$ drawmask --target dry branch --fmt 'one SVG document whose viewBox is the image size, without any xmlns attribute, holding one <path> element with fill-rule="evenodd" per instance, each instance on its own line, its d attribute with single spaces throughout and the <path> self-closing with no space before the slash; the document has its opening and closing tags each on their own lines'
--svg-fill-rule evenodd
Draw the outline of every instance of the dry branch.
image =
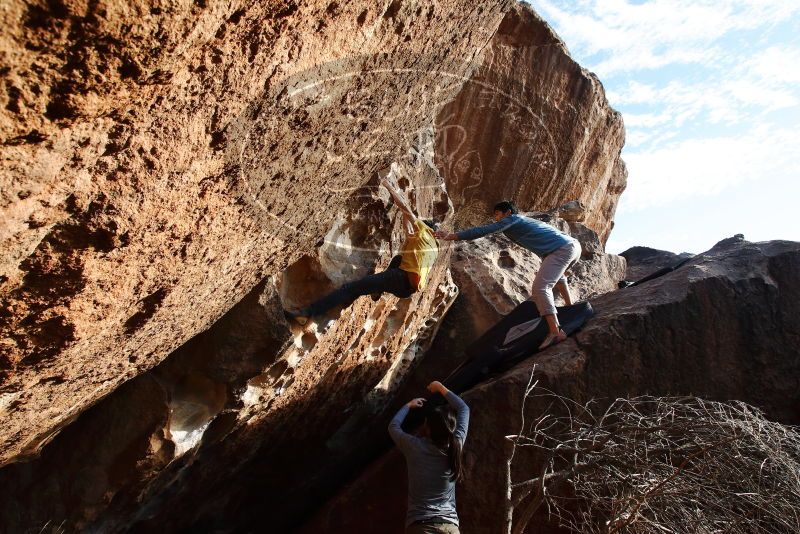
<svg viewBox="0 0 800 534">
<path fill-rule="evenodd" d="M 511 443 L 507 465 L 508 503 L 506 532 L 521 534 L 544 505 L 549 515 L 563 527 L 576 532 L 597 534 L 631 533 L 635 534 L 694 533 L 715 534 L 800 532 L 800 434 L 797 428 L 768 421 L 759 410 L 740 402 L 720 403 L 690 397 L 674 398 L 642 397 L 616 400 L 600 412 L 590 403 L 583 406 L 537 387 L 531 378 L 521 410 L 520 433 L 505 438 Z M 519 451 L 527 447 L 539 453 L 539 464 L 533 473 L 519 465 Z M 525 427 L 525 409 L 535 401 L 547 400 L 545 414 L 537 417 L 529 429 Z"/>
</svg>

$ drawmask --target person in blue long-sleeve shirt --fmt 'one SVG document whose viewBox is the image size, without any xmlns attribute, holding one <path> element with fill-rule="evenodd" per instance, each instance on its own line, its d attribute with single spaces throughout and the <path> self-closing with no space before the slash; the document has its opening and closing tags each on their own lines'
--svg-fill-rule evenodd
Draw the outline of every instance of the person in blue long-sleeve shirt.
<svg viewBox="0 0 800 534">
<path fill-rule="evenodd" d="M 418 409 L 424 407 L 425 399 L 421 398 L 413 399 L 400 409 L 389 424 L 388 430 L 391 437 L 406 459 L 408 474 L 408 505 L 406 519 L 406 534 L 459 534 L 459 521 L 456 509 L 455 494 L 455 483 L 462 475 L 462 453 L 469 421 L 469 408 L 462 400 L 436 380 L 428 385 L 428 390 L 442 395 L 450 406 L 442 406 L 427 412 L 421 438 L 404 432 L 401 426 L 410 409 Z"/>
<path fill-rule="evenodd" d="M 540 346 L 542 349 L 566 339 L 566 334 L 561 330 L 554 301 L 553 291 L 558 290 L 567 305 L 572 304 L 565 272 L 581 257 L 581 246 L 574 238 L 541 221 L 518 214 L 513 202 L 503 200 L 494 207 L 494 223 L 463 230 L 456 233 L 442 232 L 434 232 L 437 238 L 450 241 L 459 240 L 473 240 L 494 233 L 501 232 L 512 241 L 536 254 L 542 258 L 542 262 L 534 280 L 531 295 L 541 316 L 547 321 L 549 334 Z"/>
</svg>

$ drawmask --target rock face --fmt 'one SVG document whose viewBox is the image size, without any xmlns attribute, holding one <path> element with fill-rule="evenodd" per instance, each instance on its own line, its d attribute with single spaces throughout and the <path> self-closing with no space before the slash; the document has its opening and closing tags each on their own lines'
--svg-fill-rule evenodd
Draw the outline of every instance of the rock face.
<svg viewBox="0 0 800 534">
<path fill-rule="evenodd" d="M 377 178 L 388 175 L 420 214 L 451 225 L 455 206 L 462 222 L 479 208 L 476 199 L 500 193 L 528 207 L 553 207 L 578 198 L 584 210 L 564 210 L 573 230 L 589 236 L 598 259 L 625 179 L 619 153 L 624 137 L 620 116 L 608 107 L 599 82 L 570 59 L 563 44 L 529 8 L 508 0 L 474 3 L 452 0 L 429 5 L 395 0 L 378 5 L 360 2 L 276 3 L 53 1 L 35 3 L 9 0 L 2 9 L 0 84 L 0 170 L 0 411 L 0 523 L 12 531 L 40 530 L 50 523 L 67 530 L 258 528 L 264 513 L 277 517 L 270 526 L 289 529 L 359 467 L 359 444 L 383 428 L 383 414 L 431 344 L 458 292 L 449 271 L 450 249 L 442 249 L 426 290 L 409 298 L 360 299 L 342 315 L 335 311 L 303 330 L 285 323 L 281 309 L 304 304 L 342 283 L 386 267 L 404 239 L 399 215 Z M 482 182 L 465 181 L 479 153 Z M 601 286 L 587 275 L 584 297 Z M 485 103 L 482 121 L 468 113 Z M 499 161 L 486 156 L 491 147 L 504 155 Z M 487 101 L 486 82 L 496 94 Z"/>
<path fill-rule="evenodd" d="M 640 246 L 636 246 L 628 249 L 620 254 L 627 262 L 627 267 L 625 279 L 631 281 L 635 281 L 643 278 L 663 268 L 673 266 L 684 260 L 694 256 L 686 252 L 678 254 L 666 251 Z"/>
<path fill-rule="evenodd" d="M 609 107 L 601 84 L 595 75 L 585 70 L 570 57 L 564 44 L 548 25 L 524 4 L 517 4 L 504 18 L 482 56 L 479 67 L 457 98 L 443 107 L 438 119 L 442 133 L 439 139 L 437 154 L 460 224 L 477 224 L 485 221 L 496 201 L 513 199 L 522 211 L 548 211 L 576 198 L 585 208 L 584 224 L 596 232 L 605 244 L 611 229 L 619 196 L 625 188 L 627 173 L 619 154 L 625 141 L 622 116 Z"/>
<path fill-rule="evenodd" d="M 506 489 L 504 436 L 518 432 L 523 393 L 534 368 L 541 386 L 581 402 L 596 398 L 601 405 L 621 396 L 650 395 L 694 395 L 715 400 L 739 399 L 764 409 L 769 418 L 791 424 L 800 423 L 800 357 L 796 348 L 800 334 L 800 279 L 800 244 L 789 242 L 751 243 L 733 239 L 693 258 L 684 268 L 640 286 L 608 293 L 591 301 L 597 314 L 579 334 L 463 395 L 473 411 L 465 450 L 466 480 L 457 489 L 462 532 L 500 532 L 503 524 Z M 307 525 L 305 532 L 401 532 L 405 505 L 405 473 L 402 456 L 394 449 L 368 468 L 361 478 L 349 485 Z M 538 472 L 536 458 L 529 455 L 516 465 L 514 480 Z M 549 400 L 534 399 L 525 404 L 527 422 L 545 413 Z M 543 516 L 531 523 L 530 532 L 556 532 Z M 419 377 L 421 382 L 437 377 Z"/>
<path fill-rule="evenodd" d="M 7 99 L 0 116 L 3 145 L 2 252 L 3 313 L 2 404 L 10 416 L 0 462 L 35 453 L 54 431 L 123 382 L 147 370 L 195 334 L 207 328 L 268 274 L 279 274 L 311 251 L 321 236 L 337 231 L 332 222 L 377 171 L 400 159 L 432 125 L 442 132 L 451 113 L 441 108 L 458 94 L 491 41 L 493 48 L 535 50 L 540 42 L 508 41 L 507 32 L 535 30 L 552 42 L 558 61 L 613 121 L 615 159 L 622 141 L 621 123 L 602 100 L 602 88 L 572 61 L 547 27 L 524 7 L 499 2 L 467 7 L 456 1 L 434 6 L 417 6 L 396 1 L 381 9 L 361 4 L 208 5 L 204 2 L 153 7 L 148 3 L 50 3 L 39 7 L 12 1 L 4 12 L 2 47 L 12 67 L 2 73 Z M 596 123 L 597 108 L 589 107 L 547 127 L 550 136 L 559 127 L 566 141 L 559 149 L 590 146 L 598 154 L 606 146 L 584 132 L 583 122 Z M 513 61 L 530 65 L 527 76 L 540 81 L 528 99 L 573 98 L 555 82 L 570 78 L 557 71 L 542 77 L 540 60 L 523 55 Z M 448 188 L 459 189 L 449 167 L 440 163 L 453 157 L 439 134 L 430 160 L 444 170 Z M 584 184 L 579 174 L 555 175 L 564 196 L 574 187 L 603 190 L 603 183 Z M 537 174 L 514 177 L 515 198 L 526 199 Z M 509 154 L 523 149 L 518 139 L 508 145 Z M 428 215 L 442 215 L 442 197 Z M 603 223 L 607 227 L 614 212 L 606 209 Z M 613 200 L 620 184 L 606 187 Z M 510 112 L 499 114 L 499 120 L 515 120 Z M 484 138 L 467 128 L 468 140 Z"/>
<path fill-rule="evenodd" d="M 306 331 L 291 331 L 283 320 L 280 293 L 286 281 L 268 278 L 209 330 L 193 338 L 152 371 L 134 379 L 90 409 L 47 445 L 40 459 L 7 467 L 0 472 L 0 518 L 13 531 L 44 524 L 55 515 L 69 528 L 80 530 L 89 527 L 118 530 L 160 511 L 158 503 L 175 492 L 174 479 L 180 480 L 177 488 L 208 501 L 210 506 L 198 512 L 219 513 L 209 501 L 221 498 L 257 508 L 251 499 L 265 495 L 264 488 L 248 487 L 266 480 L 298 485 L 303 478 L 294 479 L 304 465 L 313 466 L 314 454 L 350 410 L 359 405 L 374 409 L 390 395 L 394 373 L 414 360 L 430 343 L 437 322 L 454 296 L 454 287 L 448 278 L 430 294 L 422 293 L 407 301 L 385 296 L 378 304 L 364 298 L 347 311 L 358 318 L 331 319 Z M 325 279 L 310 259 L 294 266 L 286 276 Z M 173 522 L 160 521 L 160 528 L 176 529 L 180 522 L 197 520 L 196 516 L 169 514 Z M 430 324 L 415 325 L 414 305 L 431 309 Z M 232 491 L 212 498 L 225 478 L 230 478 Z M 144 497 L 151 496 L 155 501 L 138 513 Z M 350 350 L 341 351 L 340 340 L 347 336 Z M 250 478 L 259 471 L 265 478 Z"/>
<path fill-rule="evenodd" d="M 424 7 L 397 1 L 379 7 L 365 3 L 244 3 L 172 2 L 156 8 L 151 2 L 48 2 L 40 5 L 14 1 L 4 4 L 2 46 L 9 68 L 2 71 L 5 99 L 0 118 L 3 136 L 2 237 L 2 402 L 5 424 L 0 443 L 0 463 L 36 453 L 54 432 L 125 381 L 148 370 L 196 334 L 208 328 L 267 275 L 277 275 L 314 250 L 314 245 L 334 227 L 336 218 L 375 174 L 412 150 L 417 132 L 430 128 L 438 107 L 453 98 L 478 51 L 485 46 L 510 4 L 500 1 L 475 5 L 457 0 Z M 423 215 L 435 215 L 433 206 L 419 205 Z M 441 76 L 442 70 L 458 74 L 456 78 Z"/>
<path fill-rule="evenodd" d="M 295 497 L 301 490 L 301 481 L 314 475 L 302 472 L 294 462 L 311 467 L 325 441 L 339 436 L 345 451 L 349 432 L 337 427 L 347 423 L 348 410 L 375 411 L 388 401 L 410 365 L 428 349 L 440 321 L 457 293 L 447 267 L 448 251 L 442 251 L 425 291 L 403 300 L 387 294 L 376 302 L 363 297 L 340 316 L 337 309 L 303 329 L 286 324 L 282 309 L 308 303 L 340 283 L 386 267 L 403 234 L 387 194 L 371 184 L 354 192 L 334 225 L 312 254 L 306 255 L 278 275 L 270 275 L 209 329 L 194 337 L 148 373 L 144 373 L 90 409 L 44 447 L 41 458 L 0 471 L 3 522 L 16 530 L 40 527 L 56 515 L 70 528 L 122 529 L 133 523 L 177 530 L 186 525 L 201 525 L 224 509 L 223 522 L 235 516 L 241 522 L 256 520 L 247 514 L 264 508 L 252 499 L 267 496 L 250 477 L 257 472 L 280 487 L 294 486 Z M 441 199 L 442 181 L 437 170 L 419 163 L 432 146 L 429 142 L 415 147 L 413 157 L 401 158 L 384 171 L 414 202 L 422 214 L 450 207 Z M 160 417 L 145 430 L 123 422 L 136 415 L 145 387 L 156 392 L 151 410 Z M 210 506 L 191 514 L 164 520 L 171 498 L 207 500 Z M 122 415 L 106 439 L 81 444 L 86 453 L 79 457 L 69 455 L 82 436 L 102 434 L 109 412 Z M 208 477 L 220 483 L 228 477 L 234 490 L 220 496 Z M 173 476 L 184 481 L 197 477 L 174 497 Z M 94 459 L 91 479 L 84 469 L 88 459 Z M 297 520 L 284 508 L 286 521 Z M 66 503 L 60 496 L 66 492 L 73 496 Z M 92 492 L 80 491 L 89 484 Z"/>
</svg>

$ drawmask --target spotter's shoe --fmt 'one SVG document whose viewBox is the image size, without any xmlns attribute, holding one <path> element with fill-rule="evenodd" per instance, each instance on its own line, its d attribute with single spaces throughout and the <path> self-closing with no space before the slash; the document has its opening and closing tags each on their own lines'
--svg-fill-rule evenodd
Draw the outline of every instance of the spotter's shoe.
<svg viewBox="0 0 800 534">
<path fill-rule="evenodd" d="M 542 350 L 559 343 L 567 339 L 567 335 L 563 330 L 559 329 L 559 330 L 556 334 L 550 333 L 547 336 L 539 347 L 539 350 Z"/>
</svg>

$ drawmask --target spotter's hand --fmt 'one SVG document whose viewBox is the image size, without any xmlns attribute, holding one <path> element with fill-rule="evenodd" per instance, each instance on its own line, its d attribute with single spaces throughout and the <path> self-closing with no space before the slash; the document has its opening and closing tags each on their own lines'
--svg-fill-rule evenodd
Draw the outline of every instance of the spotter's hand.
<svg viewBox="0 0 800 534">
<path fill-rule="evenodd" d="M 425 402 L 425 398 L 415 398 L 407 403 L 407 406 L 412 409 L 418 408 L 422 408 Z"/>
<path fill-rule="evenodd" d="M 432 393 L 438 393 L 444 396 L 448 392 L 447 388 L 439 381 L 432 381 L 427 387 L 428 391 Z"/>
</svg>

